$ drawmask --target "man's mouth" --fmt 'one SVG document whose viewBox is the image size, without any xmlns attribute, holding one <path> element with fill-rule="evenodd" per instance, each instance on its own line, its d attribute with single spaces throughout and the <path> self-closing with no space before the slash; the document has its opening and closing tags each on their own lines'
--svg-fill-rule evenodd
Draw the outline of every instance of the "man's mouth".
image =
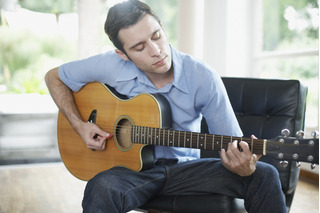
<svg viewBox="0 0 320 213">
<path fill-rule="evenodd" d="M 164 58 L 154 63 L 153 65 L 157 66 L 161 66 L 165 64 L 165 60 L 167 57 L 166 55 Z"/>
</svg>

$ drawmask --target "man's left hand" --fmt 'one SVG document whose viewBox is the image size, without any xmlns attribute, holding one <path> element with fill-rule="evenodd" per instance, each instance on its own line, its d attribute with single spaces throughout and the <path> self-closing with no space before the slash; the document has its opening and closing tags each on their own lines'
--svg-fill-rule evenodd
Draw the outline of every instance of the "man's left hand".
<svg viewBox="0 0 320 213">
<path fill-rule="evenodd" d="M 254 172 L 256 168 L 256 164 L 259 159 L 261 155 L 257 156 L 256 154 L 252 154 L 247 143 L 243 141 L 239 142 L 239 146 L 241 147 L 242 151 L 239 150 L 238 145 L 238 141 L 234 141 L 234 142 L 228 144 L 228 150 L 222 149 L 221 152 L 221 158 L 223 166 L 232 172 L 244 177 L 245 176 L 249 176 L 254 173 Z M 254 138 L 256 137 L 252 136 L 250 137 Z"/>
</svg>

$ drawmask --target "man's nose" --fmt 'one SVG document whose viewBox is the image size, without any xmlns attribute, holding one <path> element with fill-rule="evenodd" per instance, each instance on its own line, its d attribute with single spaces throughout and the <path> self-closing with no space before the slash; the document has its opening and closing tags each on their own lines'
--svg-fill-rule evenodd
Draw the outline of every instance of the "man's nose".
<svg viewBox="0 0 320 213">
<path fill-rule="evenodd" d="M 161 52 L 161 50 L 159 46 L 156 42 L 152 42 L 151 40 L 150 44 L 150 48 L 149 52 L 150 50 L 150 54 L 153 58 L 155 56 L 159 56 Z"/>
</svg>

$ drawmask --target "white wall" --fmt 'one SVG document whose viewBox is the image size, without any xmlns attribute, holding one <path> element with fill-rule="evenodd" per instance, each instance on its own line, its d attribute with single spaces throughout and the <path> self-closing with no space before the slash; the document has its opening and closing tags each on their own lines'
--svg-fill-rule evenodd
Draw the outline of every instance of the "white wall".
<svg viewBox="0 0 320 213">
<path fill-rule="evenodd" d="M 191 54 L 204 60 L 219 72 L 223 76 L 236 76 L 240 77 L 253 76 L 252 67 L 254 27 L 253 13 L 256 2 L 253 0 L 239 0 L 235 1 L 229 0 L 179 0 L 179 39 L 178 49 L 182 51 Z"/>
</svg>

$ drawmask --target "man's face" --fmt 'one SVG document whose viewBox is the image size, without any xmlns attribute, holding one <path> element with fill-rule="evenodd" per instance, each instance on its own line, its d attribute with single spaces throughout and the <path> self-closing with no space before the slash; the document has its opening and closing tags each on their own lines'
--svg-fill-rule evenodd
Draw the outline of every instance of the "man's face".
<svg viewBox="0 0 320 213">
<path fill-rule="evenodd" d="M 128 57 L 125 55 L 120 55 L 124 60 L 128 60 L 130 58 L 135 65 L 141 70 L 145 72 L 150 74 L 163 74 L 169 71 L 171 67 L 172 63 L 171 54 L 171 50 L 165 34 L 160 24 L 156 20 L 153 16 L 147 14 L 138 22 L 134 25 L 124 29 L 121 29 L 118 34 L 120 41 L 122 41 L 124 50 L 125 50 Z"/>
</svg>

